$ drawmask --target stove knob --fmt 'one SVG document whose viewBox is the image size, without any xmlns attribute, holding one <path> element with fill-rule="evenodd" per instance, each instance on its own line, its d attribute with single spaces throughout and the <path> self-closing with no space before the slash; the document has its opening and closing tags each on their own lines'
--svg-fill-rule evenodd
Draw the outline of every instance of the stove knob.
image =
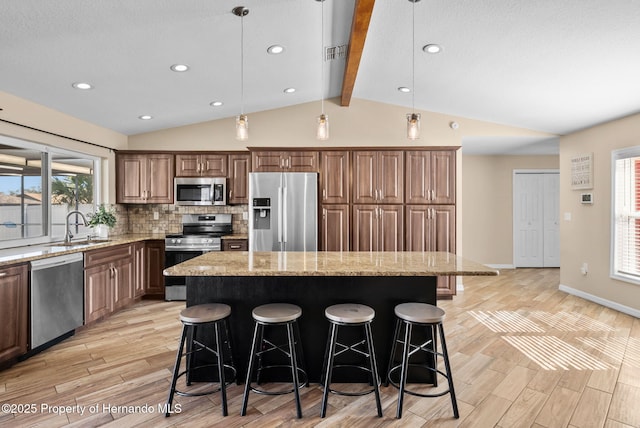
<svg viewBox="0 0 640 428">
<path fill-rule="evenodd" d="M 207 243 L 212 243 L 213 241 L 213 239 L 207 239 Z"/>
<path fill-rule="evenodd" d="M 179 245 L 182 241 L 181 239 L 177 239 L 176 241 Z"/>
<path fill-rule="evenodd" d="M 173 244 L 175 244 L 177 240 L 174 238 L 172 238 L 170 242 Z"/>
</svg>

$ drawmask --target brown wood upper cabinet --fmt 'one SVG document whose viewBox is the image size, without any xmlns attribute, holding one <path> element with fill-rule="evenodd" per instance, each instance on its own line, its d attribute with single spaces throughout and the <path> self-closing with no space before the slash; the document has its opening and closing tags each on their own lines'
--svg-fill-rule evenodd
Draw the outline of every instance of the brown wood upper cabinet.
<svg viewBox="0 0 640 428">
<path fill-rule="evenodd" d="M 370 204 L 374 203 L 393 204 L 403 204 L 404 186 L 404 151 L 353 151 L 353 175 L 354 179 L 353 192 L 353 202 Z"/>
<path fill-rule="evenodd" d="M 318 172 L 318 151 L 252 151 L 252 172 Z"/>
<path fill-rule="evenodd" d="M 116 203 L 136 203 L 140 204 L 153 203 L 162 203 L 169 204 L 173 203 L 174 154 L 170 153 L 117 153 L 116 158 Z"/>
<path fill-rule="evenodd" d="M 27 263 L 0 269 L 0 364 L 9 361 L 11 361 L 27 352 L 28 340 L 28 312 L 29 308 L 28 295 L 28 268 Z"/>
<path fill-rule="evenodd" d="M 229 163 L 228 178 L 228 193 L 227 204 L 248 204 L 248 176 L 250 169 L 251 161 L 251 157 L 249 153 L 243 153 L 241 154 L 230 154 L 228 159 Z"/>
<path fill-rule="evenodd" d="M 455 204 L 455 178 L 456 152 L 452 150 L 429 151 L 424 149 L 415 151 L 407 151 L 405 164 L 406 176 L 406 203 L 417 204 Z"/>
<path fill-rule="evenodd" d="M 176 177 L 227 177 L 227 154 L 205 153 L 180 153 L 176 155 Z"/>
<path fill-rule="evenodd" d="M 348 151 L 321 151 L 320 165 L 321 171 L 320 177 L 321 197 L 321 203 L 333 203 L 344 204 L 349 202 L 350 155 Z"/>
</svg>

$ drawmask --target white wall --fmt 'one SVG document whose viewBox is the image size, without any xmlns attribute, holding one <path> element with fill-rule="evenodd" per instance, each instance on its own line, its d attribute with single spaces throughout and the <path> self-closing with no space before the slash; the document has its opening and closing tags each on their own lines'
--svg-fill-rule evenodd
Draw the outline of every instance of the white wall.
<svg viewBox="0 0 640 428">
<path fill-rule="evenodd" d="M 484 156 L 462 155 L 462 204 L 463 208 L 462 219 L 462 243 L 465 257 L 486 264 L 505 266 L 513 266 L 513 169 L 558 169 L 559 159 L 558 155 L 540 156 Z"/>
<path fill-rule="evenodd" d="M 640 145 L 640 115 L 635 115 L 574 133 L 560 139 L 560 175 L 561 179 L 560 194 L 561 226 L 561 289 L 619 308 L 640 317 L 640 286 L 609 278 L 610 268 L 611 180 L 611 150 Z M 570 183 L 571 157 L 586 153 L 594 153 L 594 188 L 588 191 L 593 193 L 594 205 L 581 205 L 580 194 L 586 190 L 572 190 Z M 580 268 L 584 262 L 588 263 L 589 270 L 587 275 L 581 275 Z M 572 216 L 570 221 L 562 220 L 566 212 Z"/>
</svg>

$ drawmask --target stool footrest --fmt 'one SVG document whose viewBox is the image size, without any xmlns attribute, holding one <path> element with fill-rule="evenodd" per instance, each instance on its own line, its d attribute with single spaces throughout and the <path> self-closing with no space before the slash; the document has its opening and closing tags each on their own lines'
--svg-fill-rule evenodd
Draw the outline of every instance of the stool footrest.
<svg viewBox="0 0 640 428">
<path fill-rule="evenodd" d="M 451 391 L 448 389 L 438 393 L 429 394 L 419 393 L 405 388 L 404 392 L 411 395 L 422 397 L 439 397 L 447 394 Z M 396 365 L 390 369 L 388 375 L 387 379 L 388 383 L 397 389 L 400 389 L 399 383 L 391 379 L 391 374 L 396 370 L 401 369 L 402 365 Z M 443 371 L 432 368 L 425 365 L 409 364 L 409 367 L 419 367 L 432 372 L 439 374 L 448 380 L 447 374 Z"/>
</svg>

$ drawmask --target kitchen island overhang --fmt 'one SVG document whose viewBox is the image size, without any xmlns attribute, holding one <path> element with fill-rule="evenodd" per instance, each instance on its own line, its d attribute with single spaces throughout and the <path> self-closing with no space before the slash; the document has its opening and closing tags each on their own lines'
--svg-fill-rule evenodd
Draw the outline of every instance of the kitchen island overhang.
<svg viewBox="0 0 640 428">
<path fill-rule="evenodd" d="M 449 253 L 434 252 L 211 252 L 166 269 L 164 275 L 187 276 L 187 306 L 215 302 L 225 303 L 233 307 L 230 321 L 234 356 L 241 380 L 246 367 L 254 324 L 251 314 L 254 307 L 267 303 L 282 302 L 297 304 L 302 308 L 302 316 L 299 322 L 301 337 L 310 382 L 319 382 L 325 345 L 329 326 L 324 315 L 325 308 L 334 304 L 354 302 L 370 306 L 377 312 L 372 327 L 380 375 L 385 374 L 395 319 L 394 308 L 398 303 L 413 302 L 436 304 L 436 280 L 438 275 L 498 275 L 496 270 Z M 353 380 L 345 375 L 344 382 Z"/>
</svg>

